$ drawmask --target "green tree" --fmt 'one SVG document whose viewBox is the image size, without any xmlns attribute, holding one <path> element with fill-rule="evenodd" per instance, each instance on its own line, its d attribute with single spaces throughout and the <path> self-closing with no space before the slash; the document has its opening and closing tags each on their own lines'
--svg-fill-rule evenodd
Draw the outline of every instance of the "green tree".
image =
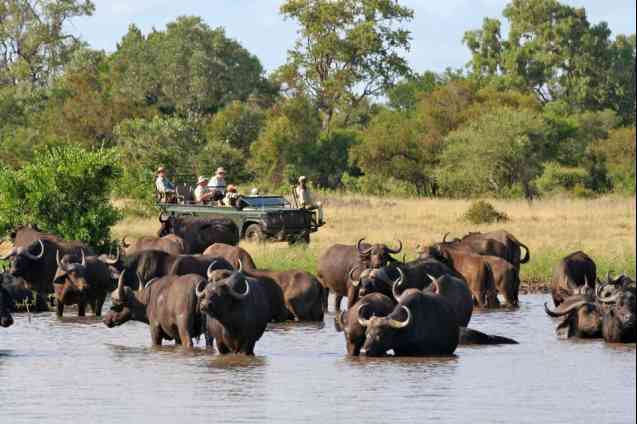
<svg viewBox="0 0 637 424">
<path fill-rule="evenodd" d="M 320 134 L 321 124 L 318 112 L 310 100 L 306 97 L 298 96 L 293 98 L 280 101 L 270 113 L 265 126 L 258 139 L 251 147 L 251 155 L 250 166 L 260 178 L 264 178 L 276 186 L 293 182 L 298 175 L 316 176 L 316 165 L 322 159 L 318 154 L 317 148 Z"/>
<path fill-rule="evenodd" d="M 610 184 L 613 190 L 622 193 L 635 195 L 636 161 L 636 132 L 635 127 L 614 129 L 609 132 L 608 138 L 600 139 L 591 144 L 587 152 L 587 160 L 585 163 L 591 178 L 596 176 L 595 171 L 601 168 L 607 172 Z M 593 181 L 588 185 L 593 185 Z"/>
<path fill-rule="evenodd" d="M 452 132 L 446 137 L 444 150 L 441 156 L 441 164 L 438 174 L 443 194 L 454 197 L 473 196 L 491 193 L 501 196 L 510 196 L 518 193 L 532 199 L 534 192 L 532 181 L 542 173 L 542 164 L 545 159 L 547 150 L 547 127 L 540 113 L 530 110 L 516 110 L 509 107 L 502 107 L 481 116 L 477 119 Z"/>
<path fill-rule="evenodd" d="M 489 81 L 501 77 L 506 86 L 533 91 L 543 103 L 555 100 L 564 100 L 572 108 L 579 110 L 600 110 L 611 108 L 627 118 L 625 96 L 634 93 L 634 70 L 635 64 L 634 45 L 630 49 L 630 38 L 620 36 L 614 41 L 610 38 L 611 32 L 606 23 L 592 24 L 588 21 L 585 10 L 564 5 L 555 0 L 514 0 L 505 7 L 503 14 L 510 24 L 506 39 L 501 33 L 501 22 L 496 19 L 485 19 L 481 29 L 465 32 L 464 41 L 473 54 L 470 65 L 474 78 Z M 634 105 L 634 95 L 630 102 Z"/>
<path fill-rule="evenodd" d="M 303 93 L 311 97 L 322 114 L 322 128 L 329 131 L 335 114 L 340 111 L 346 114 L 345 125 L 349 122 L 348 115 L 363 99 L 380 94 L 400 77 L 407 76 L 410 72 L 408 65 L 401 53 L 409 48 L 409 31 L 398 26 L 413 17 L 413 11 L 392 0 L 339 0 L 327 2 L 320 0 L 286 0 L 280 9 L 285 18 L 296 20 L 300 26 L 298 39 L 289 53 L 288 63 L 278 70 L 279 78 L 294 92 Z"/>
<path fill-rule="evenodd" d="M 90 0 L 4 0 L 0 4 L 0 85 L 24 85 L 30 88 L 46 87 L 55 75 L 59 74 L 65 64 L 69 61 L 72 54 L 80 45 L 80 41 L 67 31 L 69 20 L 79 16 L 93 15 L 95 8 Z"/>
<path fill-rule="evenodd" d="M 257 108 L 238 101 L 234 101 L 212 117 L 206 126 L 205 133 L 207 139 L 219 143 L 224 143 L 234 148 L 248 153 L 251 144 L 255 142 L 264 124 L 265 118 L 264 112 Z"/>
<path fill-rule="evenodd" d="M 84 241 L 99 250 L 110 244 L 110 229 L 120 218 L 120 213 L 110 204 L 110 191 L 120 172 L 115 152 L 111 150 L 88 151 L 76 146 L 69 145 L 62 148 L 53 149 L 37 156 L 33 162 L 18 170 L 0 169 L 0 233 L 5 233 L 8 229 L 25 224 L 36 224 L 44 230 L 61 236 L 67 239 L 75 239 Z"/>
<path fill-rule="evenodd" d="M 399 82 L 387 90 L 388 103 L 390 107 L 397 110 L 407 112 L 415 109 L 419 99 L 422 95 L 431 93 L 442 81 L 438 75 L 432 72 L 428 71 L 422 74 L 407 78 Z"/>
</svg>

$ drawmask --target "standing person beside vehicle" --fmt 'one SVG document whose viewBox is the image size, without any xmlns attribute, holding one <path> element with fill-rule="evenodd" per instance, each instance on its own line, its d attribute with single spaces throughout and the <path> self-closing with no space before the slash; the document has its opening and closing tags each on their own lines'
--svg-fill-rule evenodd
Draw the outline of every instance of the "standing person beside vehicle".
<svg viewBox="0 0 637 424">
<path fill-rule="evenodd" d="M 175 186 L 166 176 L 166 171 L 164 167 L 160 166 L 157 170 L 155 183 L 156 189 L 160 202 L 165 203 L 174 203 L 176 200 L 176 190 Z"/>
<path fill-rule="evenodd" d="M 295 191 L 298 201 L 300 208 L 306 209 L 311 211 L 316 209 L 318 216 L 318 224 L 321 225 L 324 223 L 323 218 L 323 213 L 322 206 L 320 202 L 315 202 L 313 198 L 312 194 L 307 185 L 307 178 L 308 177 L 304 176 L 299 177 L 297 186 L 295 187 Z"/>
</svg>

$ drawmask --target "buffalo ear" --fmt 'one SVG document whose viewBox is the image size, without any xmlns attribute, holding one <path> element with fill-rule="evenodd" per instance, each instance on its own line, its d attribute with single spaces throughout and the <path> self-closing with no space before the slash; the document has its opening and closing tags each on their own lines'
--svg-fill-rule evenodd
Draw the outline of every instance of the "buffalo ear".
<svg viewBox="0 0 637 424">
<path fill-rule="evenodd" d="M 572 314 L 569 314 L 561 319 L 556 329 L 556 333 L 558 337 L 562 339 L 566 339 L 572 336 L 574 332 L 574 324 Z"/>
</svg>

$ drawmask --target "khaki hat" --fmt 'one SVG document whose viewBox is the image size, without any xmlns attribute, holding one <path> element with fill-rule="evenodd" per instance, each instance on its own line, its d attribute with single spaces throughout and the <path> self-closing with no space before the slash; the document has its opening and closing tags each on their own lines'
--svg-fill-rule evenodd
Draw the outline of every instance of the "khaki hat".
<svg viewBox="0 0 637 424">
<path fill-rule="evenodd" d="M 298 180 L 299 182 L 306 181 L 307 179 L 307 177 L 305 176 L 300 176 Z"/>
<path fill-rule="evenodd" d="M 158 167 L 156 173 L 158 174 L 162 172 L 165 172 L 165 168 L 163 166 L 159 166 L 161 167 Z"/>
<path fill-rule="evenodd" d="M 208 178 L 207 178 L 203 176 L 199 176 L 197 181 L 197 185 L 204 183 L 209 181 Z"/>
<path fill-rule="evenodd" d="M 216 171 L 216 174 L 224 173 L 225 175 L 225 169 L 223 167 L 219 167 Z"/>
</svg>

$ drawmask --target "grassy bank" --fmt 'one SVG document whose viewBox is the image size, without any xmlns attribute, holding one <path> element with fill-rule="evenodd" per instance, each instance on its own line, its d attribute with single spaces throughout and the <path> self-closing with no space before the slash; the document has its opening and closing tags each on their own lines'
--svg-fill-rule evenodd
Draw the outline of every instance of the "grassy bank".
<svg viewBox="0 0 637 424">
<path fill-rule="evenodd" d="M 487 231 L 503 227 L 513 233 L 531 249 L 531 261 L 522 267 L 522 279 L 530 284 L 550 280 L 552 267 L 563 256 L 577 250 L 583 250 L 593 257 L 597 264 L 600 276 L 610 270 L 635 275 L 635 198 L 606 197 L 597 199 L 548 199 L 536 201 L 531 204 L 524 201 L 491 201 L 497 209 L 506 213 L 510 218 L 510 222 L 490 225 L 473 225 L 463 220 L 462 216 L 471 201 L 430 199 L 385 199 L 347 195 L 330 195 L 322 199 L 328 224 L 313 236 L 310 247 L 289 247 L 284 243 L 260 245 L 241 243 L 253 255 L 259 267 L 277 269 L 301 268 L 315 273 L 317 256 L 333 243 L 353 243 L 359 238 L 366 237 L 371 241 L 383 241 L 394 245 L 393 240 L 403 240 L 407 259 L 415 257 L 415 247 L 421 243 L 431 243 L 441 240 L 444 233 L 450 232 L 452 236 L 459 236 L 471 231 Z M 154 234 L 159 226 L 156 219 L 128 218 L 115 227 L 114 232 L 118 238 L 126 234 L 131 238 Z"/>
</svg>

